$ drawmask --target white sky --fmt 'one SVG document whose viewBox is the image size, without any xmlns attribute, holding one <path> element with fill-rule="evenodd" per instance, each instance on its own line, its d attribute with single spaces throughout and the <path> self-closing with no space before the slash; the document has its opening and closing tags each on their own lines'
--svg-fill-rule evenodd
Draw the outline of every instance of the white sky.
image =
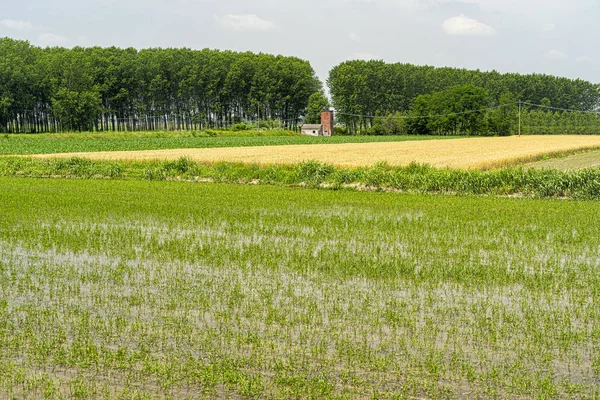
<svg viewBox="0 0 600 400">
<path fill-rule="evenodd" d="M 0 36 L 31 40 L 34 45 L 146 47 L 175 47 L 228 49 L 290 55 L 309 60 L 324 83 L 330 69 L 344 60 L 373 58 L 393 62 L 461 67 L 485 70 L 495 69 L 501 72 L 545 73 L 600 82 L 600 57 L 597 53 L 599 35 L 600 0 L 170 0 L 0 0 Z"/>
</svg>

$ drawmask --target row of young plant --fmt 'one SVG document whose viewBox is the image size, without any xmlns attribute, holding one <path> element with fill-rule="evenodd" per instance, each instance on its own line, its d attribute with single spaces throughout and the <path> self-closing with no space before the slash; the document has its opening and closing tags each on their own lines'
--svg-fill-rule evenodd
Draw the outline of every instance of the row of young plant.
<svg viewBox="0 0 600 400">
<path fill-rule="evenodd" d="M 348 192 L 231 185 L 199 185 L 170 182 L 0 178 L 0 397 L 24 399 L 216 399 L 395 399 L 418 398 L 447 399 L 595 399 L 599 397 L 600 359 L 600 256 L 598 249 L 600 203 Z"/>
<path fill-rule="evenodd" d="M 18 155 L 95 152 L 110 151 L 150 150 L 171 149 L 206 148 L 218 148 L 307 144 L 325 144 L 399 142 L 406 141 L 443 139 L 453 139 L 455 137 L 415 136 L 343 136 L 323 137 L 297 134 L 292 131 L 257 131 L 235 132 L 231 131 L 177 132 L 158 131 L 160 132 L 130 132 L 116 133 L 112 132 L 98 133 L 69 133 L 26 135 L 0 135 L 0 155 Z M 208 135 L 213 132 L 215 136 Z"/>
<path fill-rule="evenodd" d="M 173 161 L 94 161 L 82 158 L 34 159 L 12 157 L 0 159 L 0 176 L 48 177 L 111 179 L 182 180 L 228 183 L 285 185 L 332 189 L 395 191 L 468 195 L 517 195 L 540 198 L 600 199 L 600 168 L 592 168 L 575 171 L 544 170 L 517 168 L 504 168 L 486 171 L 450 169 L 439 169 L 424 165 L 414 164 L 404 167 L 393 167 L 384 163 L 379 163 L 372 167 L 362 167 L 350 169 L 336 167 L 316 161 L 309 161 L 294 165 L 279 165 L 265 166 L 230 163 L 202 163 L 183 158 Z"/>
</svg>

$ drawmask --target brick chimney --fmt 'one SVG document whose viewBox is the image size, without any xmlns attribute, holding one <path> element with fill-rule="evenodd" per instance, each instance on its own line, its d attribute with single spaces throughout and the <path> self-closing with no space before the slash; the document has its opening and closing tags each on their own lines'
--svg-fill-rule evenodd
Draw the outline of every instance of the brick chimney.
<svg viewBox="0 0 600 400">
<path fill-rule="evenodd" d="M 323 126 L 323 136 L 331 136 L 333 135 L 334 123 L 334 115 L 333 111 L 332 111 L 326 110 L 328 111 L 322 111 L 321 116 L 321 123 Z"/>
</svg>

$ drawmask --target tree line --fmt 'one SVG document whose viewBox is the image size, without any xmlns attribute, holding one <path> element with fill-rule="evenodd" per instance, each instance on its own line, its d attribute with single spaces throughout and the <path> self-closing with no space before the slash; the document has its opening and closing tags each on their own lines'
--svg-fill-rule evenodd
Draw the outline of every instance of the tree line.
<svg viewBox="0 0 600 400">
<path fill-rule="evenodd" d="M 295 127 L 304 117 L 310 96 L 321 90 L 322 86 L 309 62 L 293 57 L 216 50 L 166 49 L 100 48 L 41 48 L 24 41 L 0 37 L 0 129 L 5 132 L 111 131 L 132 130 L 199 129 L 210 127 L 223 127 L 248 120 L 277 119 L 286 127 Z"/>
<path fill-rule="evenodd" d="M 421 134 L 439 133 L 444 134 L 505 134 L 512 126 L 512 117 L 518 113 L 506 105 L 519 99 L 530 103 L 583 111 L 596 111 L 600 105 L 600 93 L 598 85 L 586 81 L 540 74 L 523 75 L 514 73 L 502 74 L 495 71 L 487 72 L 453 68 L 439 68 L 398 63 L 389 65 L 382 61 L 348 61 L 338 65 L 331 70 L 327 81 L 333 104 L 337 112 L 337 119 L 345 124 L 350 134 L 359 132 L 377 134 L 399 131 Z M 496 112 L 482 112 L 444 117 L 430 118 L 436 115 L 456 113 L 500 106 Z"/>
<path fill-rule="evenodd" d="M 371 125 L 360 134 L 375 135 L 489 135 L 506 136 L 519 132 L 523 134 L 600 134 L 600 113 L 593 111 L 584 112 L 560 110 L 553 108 L 547 98 L 543 99 L 540 105 L 524 102 L 518 102 L 511 93 L 503 94 L 495 106 L 490 106 L 489 94 L 485 89 L 471 85 L 462 85 L 452 87 L 446 90 L 427 95 L 420 95 L 415 100 L 412 110 L 405 112 L 398 112 L 372 118 Z"/>
</svg>

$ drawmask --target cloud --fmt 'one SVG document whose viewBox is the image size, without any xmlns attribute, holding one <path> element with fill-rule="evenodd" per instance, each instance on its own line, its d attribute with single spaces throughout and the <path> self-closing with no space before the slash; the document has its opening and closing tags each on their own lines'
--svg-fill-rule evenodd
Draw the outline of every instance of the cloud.
<svg viewBox="0 0 600 400">
<path fill-rule="evenodd" d="M 63 46 L 67 44 L 71 41 L 70 39 L 64 36 L 59 35 L 52 33 L 46 32 L 48 33 L 43 33 L 38 36 L 38 40 L 44 45 L 49 46 Z"/>
<path fill-rule="evenodd" d="M 557 60 L 566 59 L 568 56 L 566 54 L 554 49 L 550 50 L 546 53 L 546 58 L 553 60 Z"/>
<path fill-rule="evenodd" d="M 38 43 L 43 46 L 64 46 L 73 43 L 71 39 L 67 37 L 47 31 L 43 26 L 33 25 L 30 21 L 8 19 L 0 20 L 0 26 L 10 29 L 25 32 L 23 35 L 31 40 L 35 43 Z M 81 35 L 78 39 L 80 44 L 87 44 L 87 39 Z"/>
<path fill-rule="evenodd" d="M 33 26 L 29 21 L 19 20 L 6 19 L 2 19 L 1 21 L 0 19 L 0 25 L 1 25 L 9 29 L 24 31 L 32 30 Z"/>
<path fill-rule="evenodd" d="M 224 28 L 232 30 L 236 32 L 267 32 L 275 29 L 275 25 L 272 21 L 266 20 L 254 14 L 228 14 L 222 17 L 214 16 L 215 21 L 218 23 Z"/>
<path fill-rule="evenodd" d="M 555 30 L 556 27 L 555 24 L 549 23 L 542 25 L 542 30 L 545 32 L 549 32 Z"/>
<path fill-rule="evenodd" d="M 442 25 L 443 30 L 449 35 L 458 36 L 492 36 L 496 34 L 496 30 L 492 27 L 475 20 L 462 15 L 447 19 Z"/>
</svg>

